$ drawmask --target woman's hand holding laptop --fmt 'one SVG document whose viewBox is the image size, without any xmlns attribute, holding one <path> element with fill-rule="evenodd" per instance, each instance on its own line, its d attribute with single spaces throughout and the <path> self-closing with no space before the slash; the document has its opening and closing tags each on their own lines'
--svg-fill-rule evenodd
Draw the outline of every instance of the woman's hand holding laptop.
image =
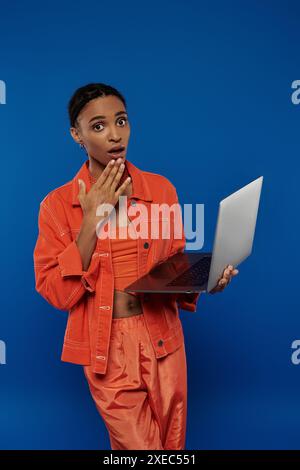
<svg viewBox="0 0 300 470">
<path fill-rule="evenodd" d="M 232 265 L 228 265 L 227 268 L 225 268 L 221 278 L 219 280 L 215 288 L 210 291 L 210 294 L 213 294 L 217 292 L 222 292 L 225 288 L 230 282 L 232 278 L 233 277 L 237 275 L 239 271 L 238 269 L 234 269 Z"/>
</svg>

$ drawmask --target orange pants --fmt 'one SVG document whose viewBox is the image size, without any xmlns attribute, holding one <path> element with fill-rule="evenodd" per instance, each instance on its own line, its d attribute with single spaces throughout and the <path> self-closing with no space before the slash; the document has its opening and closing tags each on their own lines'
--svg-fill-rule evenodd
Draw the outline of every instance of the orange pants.
<svg viewBox="0 0 300 470">
<path fill-rule="evenodd" d="M 83 366 L 85 376 L 87 380 L 92 397 L 108 431 L 112 450 L 131 450 L 148 449 L 159 450 L 163 449 L 180 450 L 185 448 L 187 408 L 187 374 L 185 345 L 164 357 L 156 359 L 145 322 L 144 313 L 122 318 L 113 318 L 109 354 L 109 361 L 106 375 L 91 372 L 91 366 Z"/>
</svg>

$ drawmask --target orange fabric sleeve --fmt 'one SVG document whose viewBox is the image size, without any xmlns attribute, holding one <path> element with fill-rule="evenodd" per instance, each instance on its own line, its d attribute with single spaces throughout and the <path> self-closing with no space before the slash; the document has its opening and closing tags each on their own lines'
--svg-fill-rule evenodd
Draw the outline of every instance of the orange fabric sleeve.
<svg viewBox="0 0 300 470">
<path fill-rule="evenodd" d="M 40 207 L 38 221 L 39 232 L 33 255 L 34 260 L 35 282 L 35 289 L 52 305 L 61 310 L 69 310 L 76 304 L 87 291 L 94 292 L 99 266 L 99 257 L 93 255 L 90 264 L 88 271 L 82 271 L 82 262 L 80 252 L 75 240 L 72 241 L 69 233 L 62 234 L 60 233 L 53 217 L 53 209 L 50 209 L 46 202 L 41 202 Z"/>
</svg>

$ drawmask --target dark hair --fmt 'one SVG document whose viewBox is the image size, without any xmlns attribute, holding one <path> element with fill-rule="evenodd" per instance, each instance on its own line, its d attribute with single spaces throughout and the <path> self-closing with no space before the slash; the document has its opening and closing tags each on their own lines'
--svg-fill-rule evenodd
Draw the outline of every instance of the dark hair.
<svg viewBox="0 0 300 470">
<path fill-rule="evenodd" d="M 77 89 L 74 93 L 69 102 L 68 107 L 68 111 L 70 123 L 71 127 L 75 127 L 77 117 L 80 112 L 87 103 L 93 99 L 110 95 L 114 95 L 118 97 L 123 103 L 126 109 L 126 103 L 125 99 L 119 91 L 113 87 L 110 86 L 103 83 L 91 83 Z"/>
</svg>

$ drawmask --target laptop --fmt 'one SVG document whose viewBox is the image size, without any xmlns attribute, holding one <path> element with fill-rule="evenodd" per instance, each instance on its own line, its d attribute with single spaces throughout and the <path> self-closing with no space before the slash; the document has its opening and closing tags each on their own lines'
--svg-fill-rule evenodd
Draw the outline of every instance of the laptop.
<svg viewBox="0 0 300 470">
<path fill-rule="evenodd" d="M 217 284 L 227 266 L 231 265 L 235 268 L 251 254 L 263 180 L 263 175 L 256 179 L 224 199 L 220 202 L 212 252 L 178 252 L 164 261 L 157 264 L 146 274 L 127 286 L 124 292 L 173 293 L 183 293 L 210 292 Z"/>
</svg>

